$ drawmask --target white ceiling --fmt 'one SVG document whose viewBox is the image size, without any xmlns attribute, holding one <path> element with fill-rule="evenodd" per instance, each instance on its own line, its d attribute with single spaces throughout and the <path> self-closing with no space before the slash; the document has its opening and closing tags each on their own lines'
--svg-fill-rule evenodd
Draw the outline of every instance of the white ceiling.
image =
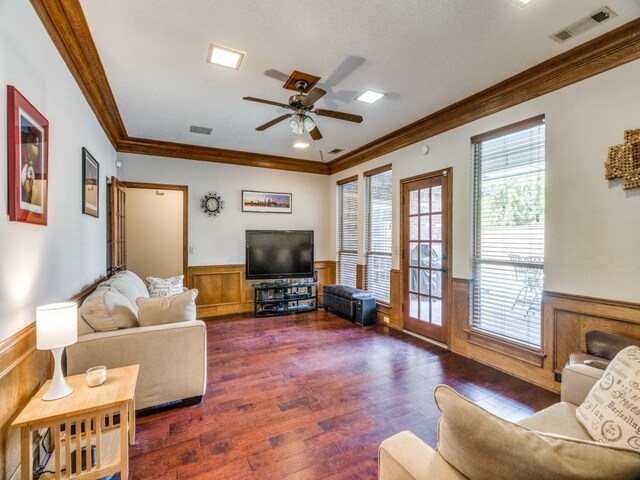
<svg viewBox="0 0 640 480">
<path fill-rule="evenodd" d="M 506 0 L 333 0 L 302 2 L 275 0 L 80 0 L 129 136 L 315 160 L 336 158 L 325 153 L 335 148 L 345 149 L 343 154 L 640 16 L 640 0 L 534 0 L 523 9 Z M 315 106 L 363 115 L 362 125 L 314 115 L 324 139 L 314 142 L 305 134 L 311 146 L 304 152 L 291 147 L 301 137 L 292 133 L 285 121 L 261 133 L 254 128 L 288 111 L 280 108 L 241 100 L 243 96 L 253 96 L 285 103 L 292 92 L 281 87 L 293 69 L 323 77 L 318 85 L 329 92 Z M 606 4 L 619 15 L 560 45 L 548 37 Z M 247 52 L 239 72 L 205 63 L 211 42 Z M 369 87 L 389 94 L 373 106 L 352 99 Z M 214 129 L 209 137 L 188 132 L 191 124 Z"/>
</svg>

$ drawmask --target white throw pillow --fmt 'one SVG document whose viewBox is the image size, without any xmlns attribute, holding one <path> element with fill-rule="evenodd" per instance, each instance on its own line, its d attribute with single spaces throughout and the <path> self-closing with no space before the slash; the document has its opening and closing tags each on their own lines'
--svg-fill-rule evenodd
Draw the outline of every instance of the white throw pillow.
<svg viewBox="0 0 640 480">
<path fill-rule="evenodd" d="M 103 288 L 92 293 L 84 302 L 81 309 L 82 315 L 85 321 L 96 331 L 110 331 L 119 329 L 137 327 L 138 325 L 135 308 L 127 299 L 124 295 L 115 290 L 111 290 Z"/>
<path fill-rule="evenodd" d="M 582 404 L 576 409 L 576 416 L 578 421 L 596 441 L 626 449 L 640 453 L 640 346 L 629 346 L 618 353 L 607 367 L 603 376 L 593 387 Z"/>
<path fill-rule="evenodd" d="M 155 277 L 146 277 L 148 288 L 150 298 L 166 297 L 178 294 L 183 293 L 183 283 L 184 275 L 177 276 L 164 279 Z"/>
<path fill-rule="evenodd" d="M 147 299 L 143 298 L 137 298 L 138 315 L 140 326 L 147 326 L 186 321 L 196 320 L 196 310 L 195 299 L 198 294 L 198 289 L 193 289 L 185 292 L 167 297 L 151 298 Z"/>
<path fill-rule="evenodd" d="M 111 280 L 110 284 L 110 288 L 117 291 L 126 297 L 129 302 L 134 306 L 137 298 L 141 296 L 133 281 L 129 276 L 122 273 L 117 273 Z"/>
<path fill-rule="evenodd" d="M 120 273 L 126 275 L 133 283 L 138 292 L 138 297 L 149 298 L 149 293 L 146 285 L 142 279 L 137 275 L 134 272 L 126 270 Z"/>
</svg>

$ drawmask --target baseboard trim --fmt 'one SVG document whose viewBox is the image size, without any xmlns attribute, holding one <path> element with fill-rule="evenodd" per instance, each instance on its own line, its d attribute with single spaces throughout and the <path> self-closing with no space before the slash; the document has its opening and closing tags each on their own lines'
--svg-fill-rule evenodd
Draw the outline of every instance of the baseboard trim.
<svg viewBox="0 0 640 480">
<path fill-rule="evenodd" d="M 449 350 L 449 349 L 448 345 L 444 343 L 430 338 L 414 332 L 410 331 L 406 329 L 403 329 L 402 332 L 428 343 L 440 348 L 447 350 Z"/>
</svg>

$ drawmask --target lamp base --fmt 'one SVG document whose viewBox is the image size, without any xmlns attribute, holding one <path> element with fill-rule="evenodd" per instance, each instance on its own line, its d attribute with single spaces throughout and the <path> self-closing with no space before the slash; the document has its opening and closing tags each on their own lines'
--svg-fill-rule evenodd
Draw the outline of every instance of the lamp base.
<svg viewBox="0 0 640 480">
<path fill-rule="evenodd" d="M 61 347 L 52 349 L 52 353 L 54 358 L 54 374 L 50 385 L 48 389 L 43 395 L 42 400 L 49 401 L 55 400 L 66 397 L 73 392 L 73 388 L 68 385 L 62 373 L 61 362 L 61 356 L 64 347 Z"/>
</svg>

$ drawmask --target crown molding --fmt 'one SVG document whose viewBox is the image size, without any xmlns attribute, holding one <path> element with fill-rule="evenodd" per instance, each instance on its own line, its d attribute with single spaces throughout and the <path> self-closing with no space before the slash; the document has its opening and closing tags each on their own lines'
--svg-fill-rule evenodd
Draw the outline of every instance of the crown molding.
<svg viewBox="0 0 640 480">
<path fill-rule="evenodd" d="M 140 138 L 128 137 L 127 139 L 119 141 L 117 145 L 117 152 L 167 157 L 247 166 L 328 175 L 329 171 L 327 164 L 319 162 L 278 156 L 231 150 L 154 140 Z"/>
<path fill-rule="evenodd" d="M 238 151 L 129 137 L 127 133 L 83 12 L 79 0 L 30 0 L 33 6 L 96 116 L 111 143 L 118 152 L 165 156 L 182 159 L 198 160 L 320 174 L 333 174 L 495 113 L 640 58 L 640 18 L 632 21 L 614 30 L 526 70 L 512 77 L 373 141 L 327 163 Z"/>
<path fill-rule="evenodd" d="M 426 139 L 572 84 L 640 58 L 640 19 L 636 19 L 614 30 L 528 69 L 493 86 L 468 97 L 421 119 L 328 162 L 330 173 L 334 174 Z"/>
</svg>

